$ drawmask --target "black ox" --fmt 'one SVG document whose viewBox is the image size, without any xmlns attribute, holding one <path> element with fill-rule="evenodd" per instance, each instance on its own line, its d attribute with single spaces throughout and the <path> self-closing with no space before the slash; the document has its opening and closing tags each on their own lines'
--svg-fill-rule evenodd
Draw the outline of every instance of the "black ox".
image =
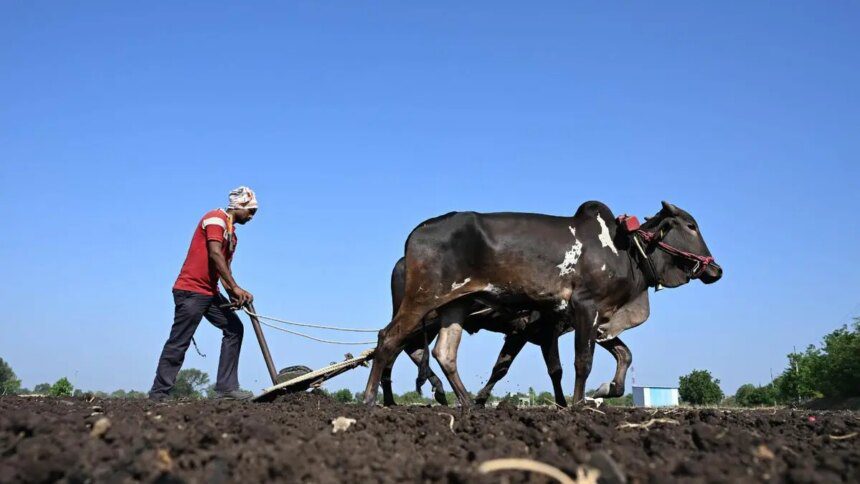
<svg viewBox="0 0 860 484">
<path fill-rule="evenodd" d="M 475 403 L 482 406 L 486 403 L 496 383 L 506 375 L 513 361 L 527 342 L 540 346 L 552 384 L 556 405 L 567 406 L 561 383 L 562 371 L 558 348 L 558 338 L 574 329 L 566 318 L 554 318 L 555 325 L 536 324 L 540 312 L 526 309 L 501 307 L 475 295 L 469 314 L 463 320 L 462 327 L 469 335 L 484 330 L 505 334 L 505 341 L 491 372 L 490 380 L 476 395 Z M 417 367 L 416 390 L 420 393 L 424 383 L 430 380 L 436 401 L 444 405 L 448 404 L 442 383 L 429 366 L 428 344 L 436 338 L 440 329 L 440 319 L 436 311 L 431 311 L 422 322 L 422 332 L 407 339 L 404 345 L 404 350 Z M 632 354 L 619 337 L 597 342 L 616 358 L 616 372 L 612 382 L 605 383 L 596 391 L 595 397 L 616 397 L 624 395 L 624 384 L 627 370 L 632 362 Z M 393 316 L 397 313 L 405 293 L 405 258 L 400 258 L 392 271 L 391 284 Z M 456 366 L 456 348 L 444 346 L 438 341 L 433 353 L 446 373 Z M 381 381 L 383 393 L 383 404 L 387 406 L 395 404 L 391 383 L 392 364 L 385 368 Z M 634 326 L 648 317 L 647 293 L 644 302 L 637 307 L 641 309 L 631 316 L 624 326 Z"/>
<path fill-rule="evenodd" d="M 649 286 L 677 287 L 697 278 L 708 284 L 718 281 L 723 271 L 713 260 L 695 221 L 690 214 L 668 203 L 632 236 L 626 232 L 607 206 L 599 202 L 585 202 L 572 218 L 536 214 L 455 212 L 426 221 L 414 229 L 407 240 L 405 249 L 406 281 L 403 299 L 391 323 L 381 331 L 365 393 L 365 403 L 372 406 L 383 373 L 407 342 L 416 337 L 429 313 L 436 310 L 440 325 L 437 347 L 453 353 L 434 352 L 462 406 L 471 404 L 456 368 L 456 349 L 462 334 L 463 324 L 478 298 L 494 306 L 538 311 L 541 316 L 534 324 L 550 327 L 567 324 L 575 330 L 575 402 L 582 400 L 593 357 L 595 342 L 616 340 L 619 333 L 646 320 L 632 315 L 647 313 L 647 290 Z"/>
</svg>

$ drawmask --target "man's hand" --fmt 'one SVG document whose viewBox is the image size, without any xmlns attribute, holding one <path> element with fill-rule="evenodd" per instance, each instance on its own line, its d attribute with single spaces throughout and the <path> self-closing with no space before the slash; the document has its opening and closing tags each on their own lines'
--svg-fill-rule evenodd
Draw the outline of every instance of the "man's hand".
<svg viewBox="0 0 860 484">
<path fill-rule="evenodd" d="M 232 290 L 228 291 L 231 297 L 231 302 L 235 304 L 237 308 L 241 308 L 253 302 L 253 295 L 243 289 L 237 285 Z"/>
</svg>

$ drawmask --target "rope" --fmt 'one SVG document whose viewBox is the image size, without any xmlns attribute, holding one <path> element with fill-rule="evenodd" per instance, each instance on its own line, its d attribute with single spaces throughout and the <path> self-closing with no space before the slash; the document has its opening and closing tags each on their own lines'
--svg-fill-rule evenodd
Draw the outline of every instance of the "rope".
<svg viewBox="0 0 860 484">
<path fill-rule="evenodd" d="M 360 329 L 339 327 L 305 323 L 301 323 L 257 314 L 245 308 L 243 308 L 248 315 L 256 317 L 259 319 L 263 319 L 296 326 L 339 331 L 350 332 L 377 333 L 380 329 Z"/>
<path fill-rule="evenodd" d="M 348 342 L 329 340 L 315 337 L 307 334 L 294 331 L 274 325 L 268 323 L 264 321 L 260 321 L 261 324 L 271 328 L 291 334 L 299 336 L 319 342 L 332 344 L 349 345 L 359 345 L 376 344 L 378 341 L 354 342 Z M 255 315 L 255 317 L 260 318 L 260 317 Z"/>
<path fill-rule="evenodd" d="M 198 355 L 204 358 L 206 358 L 206 354 L 204 354 L 200 351 L 196 342 L 196 341 L 193 336 L 192 336 L 191 340 L 196 351 Z"/>
</svg>

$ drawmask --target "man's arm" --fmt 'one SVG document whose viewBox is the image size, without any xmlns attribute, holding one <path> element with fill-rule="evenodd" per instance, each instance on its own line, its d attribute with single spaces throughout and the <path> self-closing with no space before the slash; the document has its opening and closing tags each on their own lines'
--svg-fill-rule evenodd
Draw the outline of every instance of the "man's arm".
<svg viewBox="0 0 860 484">
<path fill-rule="evenodd" d="M 215 266 L 223 286 L 230 296 L 232 301 L 240 307 L 253 302 L 253 295 L 243 289 L 235 282 L 230 268 L 222 251 L 222 241 L 210 240 L 207 243 L 208 256 L 210 260 Z"/>
</svg>

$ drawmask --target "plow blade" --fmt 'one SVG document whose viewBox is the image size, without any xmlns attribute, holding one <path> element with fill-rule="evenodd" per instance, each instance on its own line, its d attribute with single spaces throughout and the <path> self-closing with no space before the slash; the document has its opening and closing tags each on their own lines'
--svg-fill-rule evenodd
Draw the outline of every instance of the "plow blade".
<svg viewBox="0 0 860 484">
<path fill-rule="evenodd" d="M 305 373 L 267 388 L 259 395 L 254 398 L 254 401 L 261 402 L 268 402 L 273 400 L 280 395 L 304 391 L 325 381 L 364 364 L 373 358 L 373 349 L 369 349 L 362 352 L 358 357 L 350 358 L 323 368 Z"/>
</svg>

